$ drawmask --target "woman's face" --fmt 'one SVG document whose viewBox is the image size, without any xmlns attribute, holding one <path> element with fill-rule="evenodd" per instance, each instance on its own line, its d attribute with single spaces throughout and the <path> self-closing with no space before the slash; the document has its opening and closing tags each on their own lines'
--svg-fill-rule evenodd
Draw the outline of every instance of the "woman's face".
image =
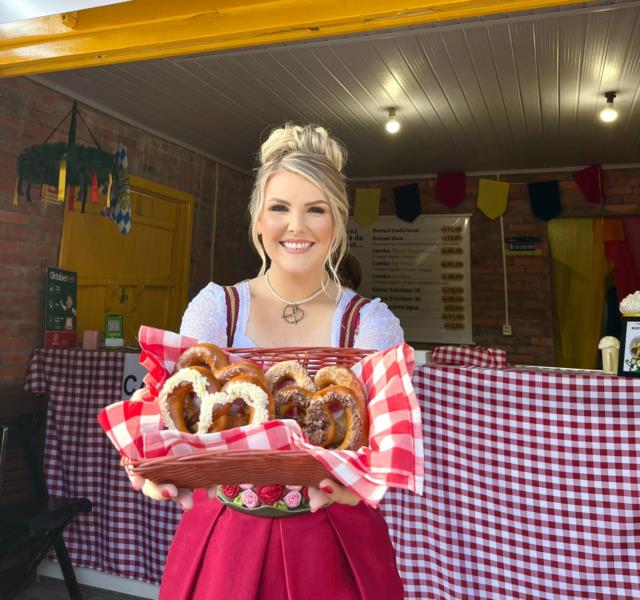
<svg viewBox="0 0 640 600">
<path fill-rule="evenodd" d="M 279 171 L 272 175 L 265 186 L 265 203 L 259 219 L 257 231 L 261 234 L 264 248 L 272 263 L 272 267 L 288 272 L 302 275 L 317 273 L 321 274 L 332 242 L 334 226 L 330 205 L 324 193 L 316 186 L 301 176 L 285 171 Z"/>
</svg>

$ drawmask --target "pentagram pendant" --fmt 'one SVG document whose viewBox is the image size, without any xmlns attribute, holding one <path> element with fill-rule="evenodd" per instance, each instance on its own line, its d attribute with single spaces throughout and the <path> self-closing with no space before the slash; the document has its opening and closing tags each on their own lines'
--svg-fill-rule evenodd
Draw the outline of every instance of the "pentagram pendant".
<svg viewBox="0 0 640 600">
<path fill-rule="evenodd" d="M 296 324 L 303 319 L 304 315 L 304 310 L 295 304 L 287 304 L 283 309 L 282 317 L 287 323 L 292 324 Z"/>
</svg>

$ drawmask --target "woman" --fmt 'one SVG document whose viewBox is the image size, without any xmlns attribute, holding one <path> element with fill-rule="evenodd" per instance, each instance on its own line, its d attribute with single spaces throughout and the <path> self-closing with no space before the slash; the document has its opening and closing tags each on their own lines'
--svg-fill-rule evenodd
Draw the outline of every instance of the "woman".
<svg viewBox="0 0 640 600">
<path fill-rule="evenodd" d="M 342 147 L 321 127 L 288 125 L 273 132 L 261 148 L 260 163 L 250 203 L 251 239 L 262 259 L 262 268 L 256 277 L 233 286 L 240 305 L 236 321 L 228 331 L 227 290 L 211 282 L 190 303 L 183 317 L 181 333 L 219 346 L 252 347 L 312 346 L 340 346 L 344 312 L 354 306 L 355 293 L 339 284 L 337 269 L 347 250 L 348 201 L 342 168 L 346 156 Z M 170 485 L 159 486 L 136 478 L 133 485 L 155 499 L 172 498 L 186 510 L 170 549 L 161 588 L 160 599 L 208 599 L 232 597 L 236 600 L 270 599 L 302 600 L 310 598 L 395 600 L 404 596 L 385 522 L 379 512 L 364 505 L 354 493 L 330 478 L 320 482 L 320 489 L 308 489 L 310 512 L 286 517 L 258 517 L 230 508 L 216 499 L 200 496 Z M 360 308 L 360 326 L 351 345 L 362 348 L 383 349 L 404 341 L 399 321 L 378 298 Z"/>
</svg>

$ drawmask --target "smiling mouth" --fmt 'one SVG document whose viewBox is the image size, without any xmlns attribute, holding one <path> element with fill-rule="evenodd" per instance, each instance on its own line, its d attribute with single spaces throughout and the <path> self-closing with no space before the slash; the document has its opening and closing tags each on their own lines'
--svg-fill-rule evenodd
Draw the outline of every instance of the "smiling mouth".
<svg viewBox="0 0 640 600">
<path fill-rule="evenodd" d="M 280 245 L 286 249 L 292 251 L 305 251 L 313 246 L 313 242 L 280 242 Z"/>
</svg>

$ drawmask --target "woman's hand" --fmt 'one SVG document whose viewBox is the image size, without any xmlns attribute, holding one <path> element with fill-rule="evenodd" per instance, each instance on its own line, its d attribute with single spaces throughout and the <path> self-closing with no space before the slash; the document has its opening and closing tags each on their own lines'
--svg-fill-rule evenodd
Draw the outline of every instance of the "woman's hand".
<svg viewBox="0 0 640 600">
<path fill-rule="evenodd" d="M 148 497 L 160 501 L 170 499 L 174 501 L 185 511 L 193 507 L 192 491 L 184 489 L 178 489 L 174 484 L 157 484 L 138 475 L 131 474 L 123 460 L 123 465 L 132 485 L 133 489 L 141 492 Z M 134 402 L 143 401 L 143 397 L 146 392 L 146 388 L 142 387 L 134 392 L 130 397 L 130 401 Z"/>
<path fill-rule="evenodd" d="M 142 387 L 134 391 L 129 400 L 133 402 L 142 401 L 143 401 L 143 397 L 146 393 L 147 389 L 146 387 Z"/>
<path fill-rule="evenodd" d="M 341 504 L 352 505 L 356 505 L 360 502 L 360 498 L 352 491 L 333 480 L 328 478 L 320 481 L 319 488 L 311 487 L 308 488 L 310 509 L 312 513 L 334 502 Z"/>
<path fill-rule="evenodd" d="M 131 474 L 125 464 L 125 470 L 131 482 L 133 489 L 137 491 L 141 491 L 144 495 L 155 500 L 161 501 L 166 500 L 172 500 L 184 510 L 188 510 L 193 508 L 193 491 L 182 488 L 178 488 L 172 484 L 157 484 L 138 475 Z M 217 485 L 206 489 L 209 501 L 216 497 L 217 489 Z"/>
</svg>

